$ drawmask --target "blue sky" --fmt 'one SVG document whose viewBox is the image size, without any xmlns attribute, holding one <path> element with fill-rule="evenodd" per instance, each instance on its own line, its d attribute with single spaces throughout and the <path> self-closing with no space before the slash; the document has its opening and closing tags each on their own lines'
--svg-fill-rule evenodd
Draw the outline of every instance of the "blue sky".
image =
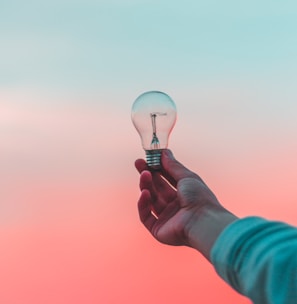
<svg viewBox="0 0 297 304">
<path fill-rule="evenodd" d="M 0 62 L 0 86 L 27 86 L 69 91 L 74 90 L 98 91 L 137 89 L 141 91 L 147 87 L 195 86 L 201 84 L 220 83 L 225 81 L 255 83 L 261 82 L 288 84 L 296 77 L 297 61 L 297 6 L 296 1 L 142 1 L 36 1 L 7 1 L 0 5 L 0 35 L 1 39 Z"/>
<path fill-rule="evenodd" d="M 118 303 L 166 301 L 163 296 L 171 295 L 173 303 L 197 303 L 197 290 L 202 303 L 247 303 L 244 299 L 237 298 L 215 275 L 212 269 L 193 252 L 192 258 L 188 253 L 159 245 L 150 238 L 139 222 L 136 207 L 138 195 L 138 175 L 133 166 L 134 159 L 145 156 L 138 134 L 132 124 L 130 116 L 133 101 L 146 90 L 160 90 L 170 95 L 177 105 L 178 119 L 171 136 L 169 146 L 179 160 L 202 177 L 226 207 L 239 216 L 258 215 L 296 223 L 297 135 L 297 0 L 252 0 L 248 1 L 232 0 L 137 1 L 133 0 L 0 0 L 0 226 L 6 227 L 1 230 L 0 283 L 3 287 L 0 303 L 43 303 L 45 298 L 54 303 L 60 303 L 63 295 L 68 303 Z"/>
<path fill-rule="evenodd" d="M 284 134 L 292 133 L 295 128 L 297 67 L 297 1 L 192 1 L 129 1 L 75 0 L 27 1 L 13 0 L 0 3 L 0 88 L 2 103 L 5 96 L 14 96 L 8 102 L 27 103 L 33 100 L 41 105 L 55 103 L 97 103 L 101 107 L 109 103 L 112 112 L 129 119 L 130 107 L 137 96 L 147 90 L 161 90 L 169 94 L 177 103 L 182 125 L 199 122 L 207 129 L 221 130 L 226 135 L 239 123 L 247 133 L 252 129 L 256 133 L 262 128 L 277 130 L 282 125 Z"/>
</svg>

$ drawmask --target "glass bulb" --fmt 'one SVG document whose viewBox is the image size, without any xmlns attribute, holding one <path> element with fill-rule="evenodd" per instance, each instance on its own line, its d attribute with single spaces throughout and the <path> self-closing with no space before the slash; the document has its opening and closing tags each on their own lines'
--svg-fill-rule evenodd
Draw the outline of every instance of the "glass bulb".
<svg viewBox="0 0 297 304">
<path fill-rule="evenodd" d="M 142 146 L 146 153 L 146 158 L 148 166 L 154 169 L 160 168 L 161 162 L 161 156 L 162 150 L 167 148 L 169 136 L 176 122 L 176 107 L 174 101 L 165 93 L 157 91 L 150 91 L 142 94 L 136 99 L 132 107 L 132 111 L 131 115 L 133 123 L 141 138 Z"/>
</svg>

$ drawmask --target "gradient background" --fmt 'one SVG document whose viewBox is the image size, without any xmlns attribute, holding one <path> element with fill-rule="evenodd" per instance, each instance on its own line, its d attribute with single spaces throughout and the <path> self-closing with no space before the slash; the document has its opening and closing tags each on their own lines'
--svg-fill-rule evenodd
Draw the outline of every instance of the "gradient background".
<svg viewBox="0 0 297 304">
<path fill-rule="evenodd" d="M 0 2 L 0 302 L 4 304 L 129 303 L 251 303 L 227 286 L 199 253 L 187 248 L 165 246 L 153 240 L 138 220 L 136 204 L 139 195 L 138 176 L 133 164 L 135 159 L 144 156 L 138 136 L 130 120 L 131 105 L 137 96 L 147 90 L 161 90 L 169 94 L 177 104 L 179 116 L 169 146 L 181 162 L 201 175 L 224 205 L 239 216 L 259 215 L 296 224 L 297 136 L 297 6 L 296 1 L 258 1 L 218 0 L 202 1 L 70 0 L 12 0 Z"/>
</svg>

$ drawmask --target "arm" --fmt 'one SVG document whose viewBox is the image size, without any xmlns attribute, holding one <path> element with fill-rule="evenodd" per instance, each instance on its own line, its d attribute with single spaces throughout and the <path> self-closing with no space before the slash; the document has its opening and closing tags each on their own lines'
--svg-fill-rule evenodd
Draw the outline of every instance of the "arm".
<svg viewBox="0 0 297 304">
<path fill-rule="evenodd" d="M 158 172 L 149 172 L 144 160 L 136 160 L 136 167 L 141 174 L 140 183 L 141 194 L 138 204 L 140 219 L 153 236 L 162 243 L 173 245 L 185 245 L 196 249 L 206 257 L 214 266 L 219 275 L 230 285 L 240 293 L 247 296 L 257 304 L 297 303 L 297 229 L 284 223 L 272 222 L 254 217 L 239 219 L 224 208 L 200 177 L 186 168 L 175 159 L 170 151 L 165 150 L 162 155 L 162 170 Z"/>
<path fill-rule="evenodd" d="M 293 304 L 297 302 L 297 229 L 285 223 L 270 221 L 257 217 L 248 217 L 237 221 L 228 226 L 222 233 L 213 247 L 211 254 L 211 259 L 219 275 L 238 292 L 249 297 L 256 304 Z"/>
<path fill-rule="evenodd" d="M 222 207 L 215 196 L 199 176 L 186 168 L 174 158 L 172 154 L 169 150 L 165 150 L 162 155 L 162 171 L 149 172 L 145 160 L 137 160 L 135 164 L 137 169 L 141 173 L 140 182 L 140 188 L 142 192 L 138 204 L 140 219 L 146 227 L 156 239 L 163 243 L 173 245 L 184 245 L 195 248 L 200 252 L 209 260 L 212 246 L 224 228 L 238 218 Z"/>
</svg>

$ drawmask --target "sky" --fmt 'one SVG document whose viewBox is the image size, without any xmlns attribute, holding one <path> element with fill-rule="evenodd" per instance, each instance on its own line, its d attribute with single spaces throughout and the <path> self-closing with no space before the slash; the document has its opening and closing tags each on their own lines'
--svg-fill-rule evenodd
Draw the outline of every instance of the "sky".
<svg viewBox="0 0 297 304">
<path fill-rule="evenodd" d="M 295 183 L 297 176 L 297 102 L 297 6 L 296 1 L 199 1 L 73 0 L 29 1 L 12 0 L 0 2 L 0 267 L 0 302 L 5 304 L 126 303 L 231 303 L 244 304 L 250 302 L 227 286 L 216 274 L 214 268 L 196 251 L 183 247 L 175 248 L 157 243 L 139 222 L 136 205 L 139 194 L 137 173 L 133 165 L 135 159 L 144 157 L 140 139 L 130 119 L 132 103 L 142 93 L 149 90 L 159 90 L 168 93 L 177 105 L 178 120 L 170 138 L 169 146 L 179 160 L 202 177 L 215 193 L 222 204 L 240 217 L 256 215 L 297 225 L 296 214 L 297 193 Z"/>
</svg>

